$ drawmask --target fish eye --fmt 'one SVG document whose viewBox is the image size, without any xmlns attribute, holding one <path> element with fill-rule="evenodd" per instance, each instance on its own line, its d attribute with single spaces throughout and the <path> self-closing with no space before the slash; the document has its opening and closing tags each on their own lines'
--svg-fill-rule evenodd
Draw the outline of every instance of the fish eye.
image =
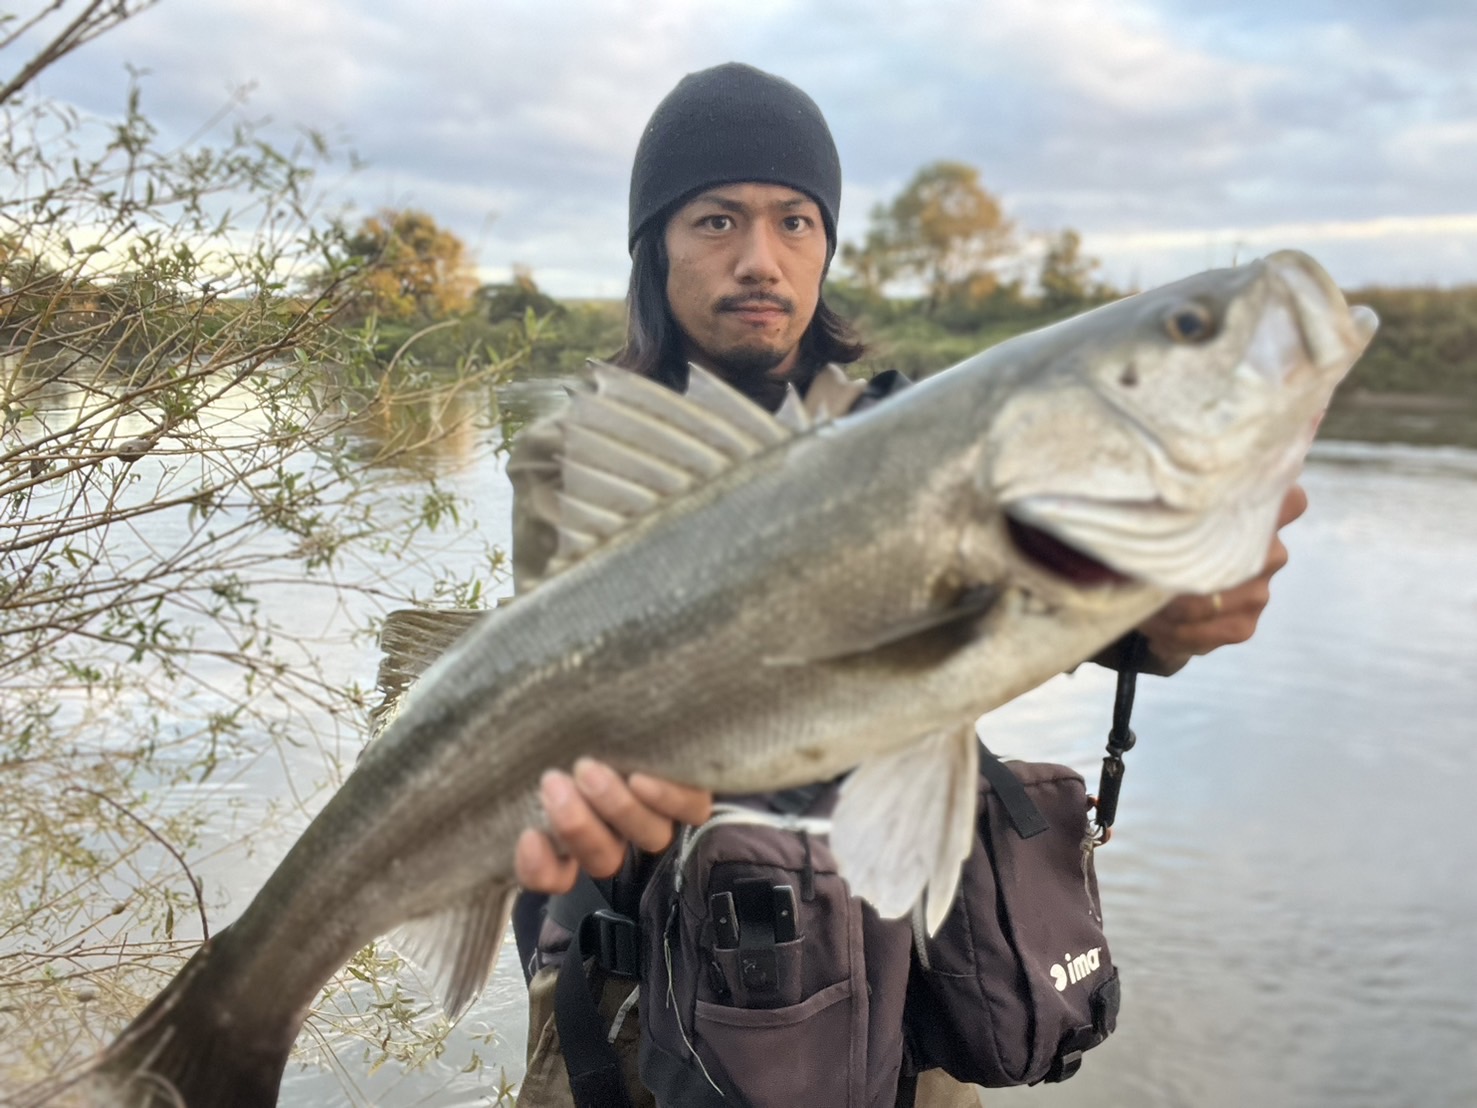
<svg viewBox="0 0 1477 1108">
<path fill-rule="evenodd" d="M 1166 332 L 1173 341 L 1184 343 L 1202 343 L 1212 338 L 1216 332 L 1215 320 L 1208 309 L 1198 303 L 1189 303 L 1176 308 L 1166 316 L 1164 324 Z"/>
</svg>

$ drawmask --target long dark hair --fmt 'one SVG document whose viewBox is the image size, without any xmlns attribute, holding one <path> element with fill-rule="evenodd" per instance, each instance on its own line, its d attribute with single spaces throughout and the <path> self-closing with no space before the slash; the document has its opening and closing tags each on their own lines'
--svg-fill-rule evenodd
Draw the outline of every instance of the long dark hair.
<svg viewBox="0 0 1477 1108">
<path fill-rule="evenodd" d="M 664 240 L 665 219 L 653 219 L 636 241 L 632 253 L 632 267 L 626 303 L 626 343 L 613 359 L 614 363 L 680 392 L 686 390 L 688 371 L 682 348 L 682 333 L 669 308 L 666 296 L 668 264 Z M 866 348 L 852 325 L 827 305 L 822 295 L 800 343 L 800 356 L 795 371 L 787 378 L 803 393 L 817 372 L 828 363 L 849 364 L 861 358 Z M 766 407 L 776 408 L 783 398 L 784 383 L 767 378 L 730 382 Z"/>
</svg>

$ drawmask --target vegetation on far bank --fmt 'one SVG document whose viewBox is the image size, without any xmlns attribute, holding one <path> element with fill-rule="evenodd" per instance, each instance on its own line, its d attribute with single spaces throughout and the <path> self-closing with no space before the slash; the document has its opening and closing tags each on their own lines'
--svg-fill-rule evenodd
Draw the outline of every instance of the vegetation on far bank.
<svg viewBox="0 0 1477 1108">
<path fill-rule="evenodd" d="M 157 134 L 137 89 L 115 120 L 91 120 L 31 90 L 37 74 L 153 0 L 61 0 L 25 24 L 45 41 L 0 86 L 0 518 L 0 836 L 10 845 L 0 858 L 0 1089 L 66 1074 L 107 1041 L 209 931 L 238 907 L 220 881 L 196 878 L 214 852 L 290 834 L 350 767 L 364 740 L 369 671 L 350 669 L 386 609 L 416 603 L 483 607 L 503 568 L 495 549 L 453 545 L 474 530 L 436 474 L 501 442 L 491 386 L 512 377 L 562 377 L 621 346 L 623 309 L 617 301 L 555 301 L 527 271 L 479 287 L 467 249 L 428 213 L 387 209 L 345 226 L 326 220 L 312 170 L 338 156 L 312 133 L 286 140 L 231 105 L 201 140 L 180 145 Z M 826 296 L 872 344 L 859 373 L 894 367 L 922 377 L 1006 338 L 1123 294 L 1099 281 L 1075 231 L 1030 232 L 1013 225 L 972 167 L 946 162 L 924 167 L 894 200 L 878 206 L 861 243 L 843 243 Z M 1477 404 L 1477 289 L 1374 289 L 1351 294 L 1378 310 L 1385 325 L 1343 396 L 1405 399 L 1410 435 L 1429 434 L 1432 399 L 1444 419 Z M 392 953 L 368 949 L 315 1006 L 302 1046 L 320 1059 L 355 1051 L 369 1068 L 392 1059 L 411 1067 L 442 1056 L 445 1031 L 401 985 Z M 330 638 L 311 628 L 316 599 L 338 619 Z M 440 1064 L 480 1067 L 475 1051 Z M 0 51 L 36 40 L 0 35 Z"/>
<path fill-rule="evenodd" d="M 1003 204 L 983 186 L 976 168 L 951 161 L 922 167 L 896 198 L 875 208 L 861 242 L 841 242 L 826 290 L 827 301 L 860 328 L 870 350 L 855 370 L 865 374 L 890 367 L 924 377 L 1023 331 L 1040 327 L 1129 293 L 1097 278 L 1098 261 L 1084 254 L 1077 231 L 1025 232 L 1005 217 Z M 462 244 L 422 212 L 381 212 L 346 237 L 348 253 L 360 267 L 358 291 L 341 316 L 341 323 L 366 327 L 374 355 L 383 361 L 404 355 L 424 364 L 449 363 L 473 349 L 496 351 L 527 342 L 531 351 L 518 370 L 519 375 L 561 375 L 575 372 L 589 357 L 608 357 L 622 345 L 623 309 L 617 301 L 557 301 L 539 288 L 531 271 L 517 266 L 510 281 L 475 288 Z M 1341 404 L 1351 395 L 1435 395 L 1477 401 L 1477 285 L 1457 288 L 1374 288 L 1349 290 L 1349 300 L 1370 305 L 1381 318 L 1381 331 L 1341 392 Z"/>
</svg>

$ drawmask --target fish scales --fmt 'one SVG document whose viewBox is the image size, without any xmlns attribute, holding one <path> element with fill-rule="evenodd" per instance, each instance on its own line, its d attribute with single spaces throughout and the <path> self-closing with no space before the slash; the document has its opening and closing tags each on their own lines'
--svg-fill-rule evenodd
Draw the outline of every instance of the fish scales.
<svg viewBox="0 0 1477 1108">
<path fill-rule="evenodd" d="M 170 1104 L 258 1107 L 271 1103 L 294 1035 L 323 982 L 364 943 L 410 920 L 447 912 L 435 951 L 451 1009 L 465 1007 L 485 977 L 513 886 L 512 846 L 520 830 L 539 821 L 538 778 L 584 755 L 730 793 L 776 789 L 854 769 L 838 806 L 832 847 L 855 891 L 894 914 L 925 900 L 935 925 L 954 891 L 922 874 L 873 873 L 865 864 L 886 837 L 939 833 L 911 856 L 954 859 L 973 816 L 961 806 L 954 826 L 924 832 L 894 808 L 899 778 L 926 772 L 972 788 L 976 717 L 1097 652 L 1178 592 L 1224 589 L 1257 572 L 1319 411 L 1373 333 L 1373 315 L 1348 308 L 1329 277 L 1307 256 L 1284 252 L 1254 264 L 1193 277 L 1000 345 L 870 411 L 793 434 L 697 370 L 688 401 L 600 370 L 595 393 L 563 417 L 567 446 L 614 488 L 645 471 L 680 488 L 686 438 L 719 427 L 696 461 L 705 470 L 754 441 L 776 442 L 631 519 L 602 542 L 571 529 L 560 538 L 564 566 L 526 595 L 482 620 L 418 681 L 395 718 L 236 922 L 214 937 L 104 1055 L 93 1083 L 97 1104 Z M 665 412 L 682 425 L 646 458 L 639 442 L 601 451 L 610 428 L 647 426 Z M 609 513 L 596 504 L 568 518 L 597 526 Z M 605 409 L 627 396 L 641 418 Z"/>
</svg>

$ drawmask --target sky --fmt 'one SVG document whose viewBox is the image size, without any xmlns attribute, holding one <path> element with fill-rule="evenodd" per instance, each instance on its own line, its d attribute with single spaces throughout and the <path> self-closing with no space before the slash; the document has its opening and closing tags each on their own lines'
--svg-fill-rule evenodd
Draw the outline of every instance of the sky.
<svg viewBox="0 0 1477 1108">
<path fill-rule="evenodd" d="M 420 208 L 465 239 L 486 281 L 526 266 L 542 288 L 564 298 L 621 296 L 628 270 L 624 230 L 631 156 L 650 111 L 684 74 L 728 60 L 746 61 L 797 83 L 822 107 L 837 141 L 845 178 L 839 238 L 860 240 L 873 206 L 896 195 L 921 166 L 942 159 L 970 163 L 1027 236 L 1074 227 L 1106 278 L 1121 287 L 1145 287 L 1289 246 L 1313 252 L 1344 286 L 1477 283 L 1477 0 L 1242 0 L 1234 5 L 1185 0 L 755 0 L 719 5 L 664 0 L 165 0 L 46 72 L 35 90 L 101 116 L 119 112 L 132 68 L 144 70 L 144 107 L 167 133 L 190 134 L 241 89 L 251 89 L 243 111 L 290 138 L 296 127 L 314 127 L 357 155 L 362 168 L 327 172 L 331 203 L 363 215 L 385 206 Z M 19 61 L 0 54 L 7 75 Z"/>
</svg>

